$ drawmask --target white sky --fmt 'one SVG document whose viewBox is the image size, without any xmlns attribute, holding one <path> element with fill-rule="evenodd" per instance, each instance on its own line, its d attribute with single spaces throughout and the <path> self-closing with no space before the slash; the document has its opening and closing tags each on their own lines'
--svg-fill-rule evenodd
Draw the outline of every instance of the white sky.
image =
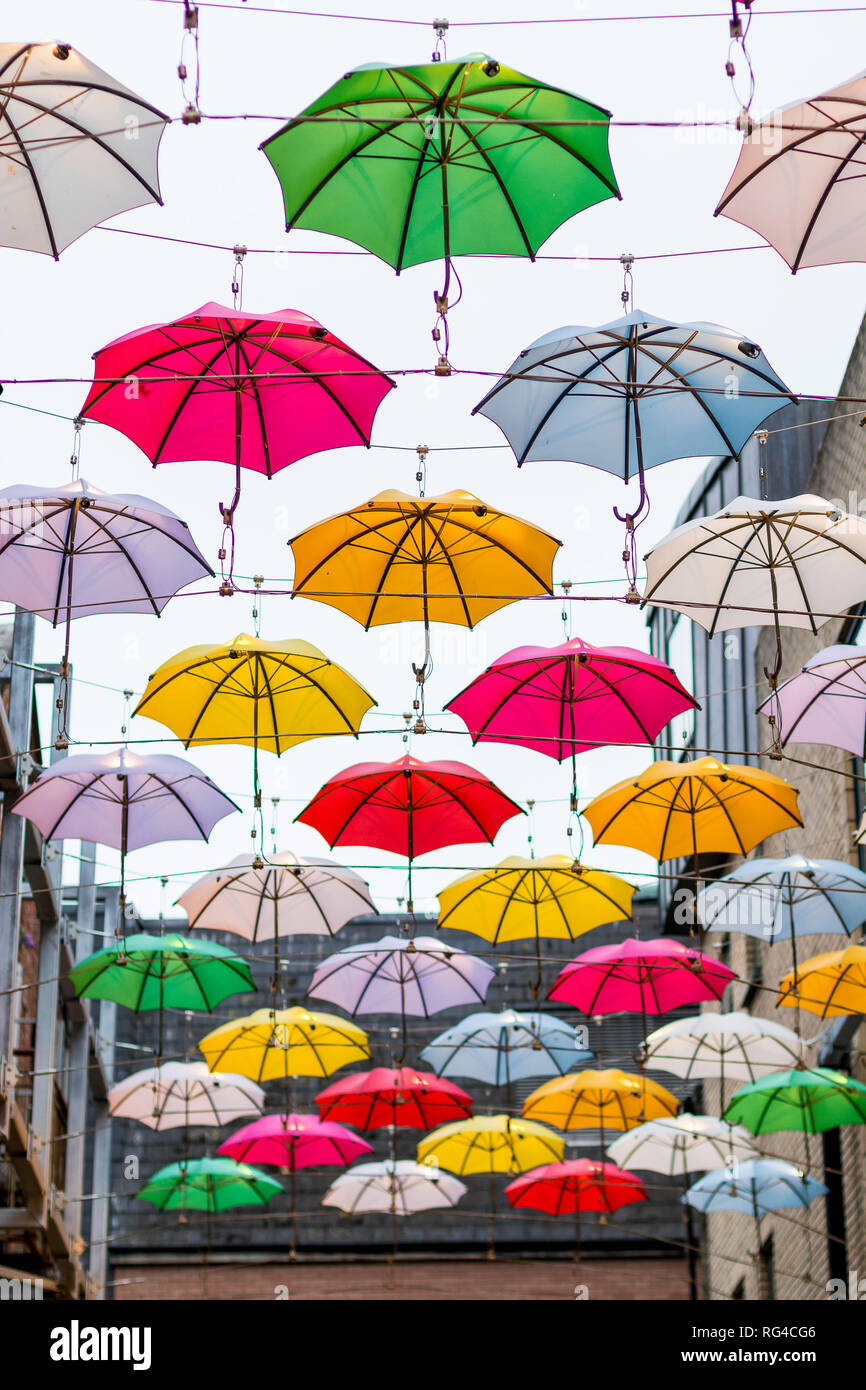
<svg viewBox="0 0 866 1390">
<path fill-rule="evenodd" d="M 164 202 L 117 218 L 113 225 L 193 239 L 265 247 L 343 248 L 349 244 L 311 233 L 284 234 L 281 189 L 257 144 L 350 68 L 371 60 L 427 61 L 433 30 L 391 25 L 200 9 L 201 107 L 210 114 L 263 113 L 274 119 L 172 125 L 163 138 L 160 168 Z M 113 235 L 96 229 L 66 251 L 60 261 L 4 250 L 1 379 L 89 376 L 92 352 L 126 331 L 183 314 L 211 299 L 230 303 L 231 254 Z M 526 73 L 605 104 L 620 120 L 725 119 L 737 111 L 724 70 L 728 45 L 726 5 L 713 20 L 462 28 L 448 36 L 448 57 L 483 49 Z M 780 376 L 802 395 L 835 392 L 862 316 L 866 266 L 817 268 L 793 277 L 773 250 L 649 261 L 635 267 L 635 304 L 659 315 L 724 323 L 760 343 Z M 757 244 L 757 236 L 711 214 L 736 159 L 737 137 L 723 132 L 613 129 L 610 148 L 624 201 L 608 201 L 568 222 L 543 250 L 600 257 Z M 310 639 L 356 676 L 380 701 L 366 722 L 398 733 L 310 742 L 261 764 L 268 824 L 271 796 L 280 796 L 278 847 L 314 854 L 329 853 L 319 835 L 290 821 L 324 779 L 350 763 L 401 755 L 401 712 L 411 704 L 414 627 L 363 629 L 322 604 L 265 598 L 262 635 Z M 246 263 L 244 307 L 258 312 L 294 307 L 309 312 L 384 369 L 432 364 L 432 295 L 442 268 L 424 265 L 397 276 L 373 257 L 250 256 Z M 453 365 L 499 372 L 529 341 L 563 323 L 601 323 L 620 315 L 620 266 L 467 259 L 459 263 L 465 298 L 451 316 Z M 554 576 L 579 582 L 613 579 L 609 592 L 621 593 L 621 530 L 610 514 L 623 486 L 602 472 L 573 465 L 534 464 L 519 471 L 505 450 L 430 455 L 427 493 L 463 487 L 540 525 L 564 541 Z M 414 488 L 415 456 L 375 448 L 343 450 L 302 460 L 270 482 L 246 472 L 239 514 L 236 573 L 290 581 L 289 537 L 311 523 L 389 487 Z M 173 115 L 183 109 L 177 76 L 183 7 L 146 0 L 29 3 L 6 40 L 67 40 L 124 84 Z M 161 618 L 103 617 L 73 624 L 75 677 L 140 692 L 155 667 L 180 648 L 252 629 L 249 598 L 176 598 Z M 749 39 L 757 83 L 756 114 L 838 84 L 859 67 L 866 37 L 865 13 L 762 17 L 758 3 Z M 212 564 L 221 537 L 217 502 L 231 498 L 233 470 L 210 462 L 152 466 L 129 440 L 91 423 L 84 430 L 81 475 L 108 490 L 154 496 L 183 516 Z M 167 907 L 191 878 L 250 848 L 251 749 L 195 749 L 192 756 L 245 810 L 218 825 L 209 844 L 162 844 L 130 856 L 131 895 L 146 915 L 160 907 L 159 875 L 168 875 Z M 502 442 L 494 425 L 468 413 L 486 388 L 484 377 L 403 379 L 381 407 L 373 435 L 378 444 L 461 446 Z M 478 766 L 517 800 L 537 799 L 535 834 L 538 855 L 564 851 L 570 770 L 532 752 L 471 743 L 457 732 L 416 739 L 412 751 L 422 758 L 458 758 Z M 518 644 L 561 639 L 558 603 L 506 607 L 475 631 L 437 627 L 427 715 L 434 713 L 490 660 Z M 0 403 L 5 482 L 68 482 L 72 426 Z M 458 847 L 420 861 L 447 867 L 417 874 L 416 904 L 433 909 L 435 891 L 455 875 L 449 866 L 487 864 L 526 849 L 526 819 L 505 825 L 494 847 Z M 592 641 L 646 645 L 643 617 L 622 604 L 574 604 L 573 632 Z M 649 473 L 653 512 L 640 534 L 642 552 L 664 534 L 702 462 L 668 464 Z M 75 742 L 121 738 L 122 696 L 77 683 L 70 728 Z M 651 756 L 613 751 L 582 756 L 579 765 L 582 799 L 648 764 Z M 6 386 L 3 399 L 74 415 L 84 400 L 86 385 Z M 539 15 L 647 14 L 693 7 L 622 0 L 615 5 L 541 0 Z M 524 18 L 528 7 L 512 0 L 436 5 L 450 18 Z M 604 846 L 584 858 L 617 871 L 655 868 L 644 856 Z M 380 867 L 371 876 L 375 897 L 386 911 L 405 890 L 405 873 Z M 430 19 L 428 5 L 350 2 L 347 9 Z M 57 661 L 63 638 L 37 619 L 37 660 Z M 336 852 L 346 863 L 395 865 L 393 857 L 364 849 Z M 160 738 L 162 727 L 140 717 L 131 724 L 131 739 Z M 103 877 L 116 878 L 116 855 L 102 849 Z M 153 751 L 184 751 L 171 739 Z"/>
</svg>

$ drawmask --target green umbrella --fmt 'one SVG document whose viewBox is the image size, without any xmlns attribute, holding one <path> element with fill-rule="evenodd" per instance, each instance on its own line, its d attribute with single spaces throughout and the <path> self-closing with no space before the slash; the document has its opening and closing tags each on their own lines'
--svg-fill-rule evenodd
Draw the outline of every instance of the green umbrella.
<svg viewBox="0 0 866 1390">
<path fill-rule="evenodd" d="M 176 1008 L 209 1012 L 230 994 L 256 991 L 248 964 L 226 947 L 207 941 L 191 941 L 173 932 L 159 936 L 141 933 L 132 935 L 90 955 L 70 970 L 70 979 L 77 996 L 113 1001 L 138 1012 L 155 1009 Z"/>
<path fill-rule="evenodd" d="M 362 245 L 400 272 L 405 267 L 462 254 L 534 256 L 540 246 L 567 218 L 608 197 L 620 197 L 608 150 L 609 111 L 575 95 L 528 77 L 483 54 L 472 54 L 454 61 L 436 61 L 413 67 L 391 67 L 377 63 L 356 68 L 261 145 L 283 187 L 287 230 L 298 227 L 332 233 Z"/>
<path fill-rule="evenodd" d="M 726 1109 L 724 1118 L 730 1122 L 742 1124 L 754 1134 L 794 1130 L 806 1133 L 819 1133 L 844 1124 L 866 1123 L 866 1085 L 839 1071 L 822 1067 L 809 1069 L 793 1069 L 771 1074 L 744 1086 L 735 1093 Z"/>
<path fill-rule="evenodd" d="M 152 1203 L 160 1210 L 194 1209 L 214 1213 L 240 1206 L 265 1205 L 282 1190 L 281 1184 L 257 1168 L 222 1157 L 206 1157 L 201 1159 L 168 1165 L 160 1170 L 143 1185 L 135 1197 Z"/>
</svg>

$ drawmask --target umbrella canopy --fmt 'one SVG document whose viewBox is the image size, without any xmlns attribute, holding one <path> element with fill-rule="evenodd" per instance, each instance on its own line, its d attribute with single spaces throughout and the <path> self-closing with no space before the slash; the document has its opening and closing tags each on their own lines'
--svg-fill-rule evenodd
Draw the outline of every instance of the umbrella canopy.
<svg viewBox="0 0 866 1390">
<path fill-rule="evenodd" d="M 482 1002 L 496 970 L 485 962 L 436 938 L 420 936 L 411 939 L 386 936 L 375 942 L 357 943 L 336 952 L 315 967 L 308 993 L 338 1005 L 350 1013 L 388 1013 L 426 1017 L 445 1008 Z"/>
<path fill-rule="evenodd" d="M 775 732 L 782 746 L 791 743 L 817 743 L 845 749 L 858 757 L 866 757 L 866 651 L 862 646 L 841 644 L 825 648 L 811 656 L 797 674 L 781 684 L 759 708 L 759 712 L 773 719 Z"/>
<path fill-rule="evenodd" d="M 175 933 L 166 933 L 160 936 L 139 933 L 131 935 L 88 956 L 72 968 L 68 976 L 77 996 L 114 1001 L 137 1012 L 168 1008 L 211 1012 L 216 1005 L 231 995 L 256 990 L 248 964 L 225 947 L 209 941 L 193 941 Z"/>
<path fill-rule="evenodd" d="M 223 1157 L 207 1157 L 173 1164 L 161 1169 L 149 1179 L 135 1195 L 136 1199 L 150 1202 L 160 1210 L 192 1209 L 215 1213 L 241 1206 L 265 1206 L 283 1189 L 277 1181 L 259 1170 Z"/>
<path fill-rule="evenodd" d="M 500 427 L 520 464 L 536 460 L 566 460 L 598 467 L 627 481 L 652 467 L 677 458 L 719 454 L 736 456 L 760 421 L 794 397 L 771 368 L 760 348 L 737 332 L 711 323 L 675 323 L 638 310 L 601 327 L 567 326 L 550 331 L 524 349 L 505 374 L 474 409 Z M 740 389 L 729 389 L 732 374 Z"/>
<path fill-rule="evenodd" d="M 729 982 L 736 978 L 735 972 L 715 959 L 677 941 L 665 938 L 646 941 L 629 938 L 623 941 L 585 951 L 562 970 L 549 994 L 551 1000 L 567 1003 L 589 1016 L 623 1012 L 660 1014 L 684 1005 L 721 997 Z"/>
<path fill-rule="evenodd" d="M 642 602 L 684 613 L 710 634 L 744 626 L 780 626 L 804 628 L 816 634 L 827 619 L 866 598 L 866 518 L 846 513 L 816 495 L 803 495 L 774 502 L 739 496 L 718 513 L 683 524 L 658 543 L 646 556 L 647 578 Z"/>
<path fill-rule="evenodd" d="M 439 1124 L 472 1117 L 472 1101 L 469 1095 L 456 1085 L 435 1075 L 406 1067 L 380 1067 L 364 1073 L 355 1073 L 332 1084 L 317 1095 L 316 1102 L 321 1118 L 353 1125 L 361 1129 L 375 1129 L 392 1126 L 429 1130 Z"/>
<path fill-rule="evenodd" d="M 172 755 L 138 754 L 124 747 L 104 753 L 68 755 L 42 770 L 34 783 L 17 799 L 11 813 L 27 817 L 47 839 L 84 839 L 119 849 L 123 853 L 166 840 L 207 840 L 215 823 L 239 808 L 202 772 L 186 760 Z"/>
<path fill-rule="evenodd" d="M 436 1037 L 421 1053 L 421 1059 L 431 1065 L 439 1075 L 470 1078 L 492 1086 L 509 1086 L 517 1081 L 556 1073 L 561 1075 L 591 1059 L 593 1054 L 581 1044 L 581 1036 L 575 1028 L 550 1014 L 506 1009 L 499 1013 L 479 1012 L 468 1016 Z"/>
<path fill-rule="evenodd" d="M 561 1162 L 564 1156 L 564 1140 L 545 1125 L 500 1114 L 475 1117 L 468 1121 L 459 1121 L 442 1126 L 428 1135 L 418 1145 L 418 1161 L 424 1164 L 435 1164 L 460 1175 L 522 1172 L 550 1161 Z"/>
<path fill-rule="evenodd" d="M 549 1123 L 560 1129 L 591 1128 L 626 1130 L 645 1121 L 665 1115 L 675 1115 L 680 1102 L 669 1092 L 652 1080 L 611 1069 L 598 1071 L 589 1069 L 578 1073 L 553 1078 L 532 1092 L 523 1105 L 523 1116 Z"/>
<path fill-rule="evenodd" d="M 550 1163 L 522 1174 L 506 1186 L 505 1192 L 511 1207 L 537 1210 L 553 1215 L 581 1212 L 597 1212 L 611 1214 L 629 1204 L 648 1200 L 644 1184 L 633 1174 L 622 1170 L 613 1163 L 586 1159 L 579 1159 L 556 1163 Z"/>
<path fill-rule="evenodd" d="M 643 1050 L 646 1064 L 655 1069 L 662 1069 L 688 1080 L 716 1077 L 734 1081 L 752 1081 L 780 1069 L 801 1066 L 805 1060 L 806 1045 L 795 1033 L 780 1024 L 741 1012 L 717 1013 L 704 1012 L 693 1017 L 676 1019 L 651 1033 L 646 1039 Z"/>
<path fill-rule="evenodd" d="M 217 1152 L 240 1163 L 249 1162 L 297 1170 L 310 1167 L 333 1166 L 346 1166 L 358 1158 L 373 1151 L 368 1143 L 339 1124 L 322 1121 L 318 1116 L 310 1114 L 269 1114 L 243 1127 L 223 1142 Z"/>
<path fill-rule="evenodd" d="M 732 1098 L 725 1112 L 725 1118 L 734 1123 L 741 1123 L 754 1134 L 794 1130 L 809 1133 L 819 1133 L 843 1124 L 866 1124 L 866 1085 L 839 1071 L 824 1067 L 808 1069 L 794 1069 L 771 1074 L 741 1088 Z"/>
<path fill-rule="evenodd" d="M 814 934 L 842 934 L 850 936 L 866 921 L 866 873 L 842 860 L 813 860 L 798 854 L 776 859 L 756 859 L 748 861 L 706 887 L 697 896 L 697 908 L 700 921 L 712 931 L 740 931 L 768 942 Z"/>
<path fill-rule="evenodd" d="M 0 597 L 50 621 L 53 626 L 93 614 L 161 613 L 173 594 L 213 572 L 190 536 L 188 525 L 162 504 L 140 496 L 112 495 L 80 478 L 55 488 L 20 484 L 0 490 Z"/>
<path fill-rule="evenodd" d="M 330 860 L 298 856 L 289 851 L 270 856 L 266 865 L 257 868 L 251 856 L 239 855 L 225 868 L 205 875 L 187 888 L 176 902 L 188 914 L 190 927 L 231 932 L 253 942 L 297 934 L 332 936 L 356 916 L 378 913 L 365 880 L 354 871 Z"/>
<path fill-rule="evenodd" d="M 131 1074 L 113 1086 L 108 1095 L 109 1112 L 117 1118 L 135 1119 L 156 1131 L 193 1126 L 220 1127 L 243 1116 L 261 1113 L 265 1100 L 264 1091 L 247 1077 L 232 1074 L 212 1075 L 204 1063 L 170 1062 Z"/>
<path fill-rule="evenodd" d="M 747 1214 L 759 1217 L 769 1211 L 808 1206 L 816 1197 L 827 1193 L 828 1189 L 824 1184 L 808 1176 L 794 1165 L 779 1159 L 752 1159 L 733 1164 L 728 1170 L 708 1172 L 688 1189 L 682 1201 L 702 1212 L 729 1211 Z"/>
<path fill-rule="evenodd" d="M 322 1205 L 336 1207 L 348 1214 L 385 1213 L 390 1212 L 399 1216 L 408 1216 L 419 1211 L 454 1207 L 467 1190 L 466 1186 L 455 1177 L 434 1167 L 409 1160 L 386 1160 L 381 1162 L 355 1165 L 350 1171 L 337 1176 L 322 1199 Z"/>
<path fill-rule="evenodd" d="M 198 1043 L 211 1072 L 237 1071 L 260 1082 L 297 1076 L 325 1077 L 344 1066 L 371 1058 L 366 1032 L 350 1021 L 331 1014 L 295 1007 L 283 1010 L 261 1009 L 248 1016 L 232 1020 L 216 1028 Z"/>
<path fill-rule="evenodd" d="M 228 643 L 190 647 L 170 658 L 151 676 L 134 713 L 143 714 L 170 728 L 187 747 L 193 744 L 241 744 L 278 754 L 312 737 L 357 733 L 364 715 L 377 702 L 342 668 L 329 660 L 316 646 L 301 640 L 271 641 L 242 632 Z"/>
<path fill-rule="evenodd" d="M 465 722 L 473 741 L 514 744 L 560 760 L 612 743 L 651 743 L 674 715 L 699 705 L 680 683 L 672 669 L 659 659 L 629 647 L 596 647 L 578 637 L 552 647 L 531 646 L 514 649 L 499 658 L 445 706 Z"/>
<path fill-rule="evenodd" d="M 745 855 L 757 844 L 778 831 L 802 825 L 796 788 L 782 779 L 752 766 L 722 763 L 711 757 L 679 762 L 657 761 L 638 777 L 626 779 L 597 796 L 583 811 L 593 830 L 594 842 L 624 845 L 644 851 L 660 861 L 713 851 Z"/>
<path fill-rule="evenodd" d="M 634 886 L 611 874 L 587 867 L 561 854 L 535 860 L 512 855 L 490 869 L 475 870 L 462 876 L 437 894 L 440 907 L 439 927 L 472 932 L 494 944 L 533 938 L 574 939 L 602 924 L 631 918 Z"/>
<path fill-rule="evenodd" d="M 534 80 L 481 53 L 408 67 L 372 63 L 353 70 L 261 145 L 283 188 L 287 231 L 298 227 L 337 234 L 361 245 L 398 270 L 427 261 L 472 253 L 533 257 L 540 246 L 562 222 L 590 205 L 619 194 L 608 154 L 608 111 L 573 94 Z"/>
<path fill-rule="evenodd" d="M 609 1156 L 620 1165 L 661 1173 L 671 1177 L 684 1176 L 692 1172 L 713 1170 L 727 1166 L 732 1161 L 744 1161 L 758 1154 L 746 1129 L 707 1115 L 682 1114 L 654 1119 L 629 1130 L 611 1144 L 608 1149 Z"/>
<path fill-rule="evenodd" d="M 469 492 L 458 490 L 437 496 L 416 497 L 396 490 L 386 490 L 353 509 L 312 525 L 289 542 L 295 561 L 293 596 L 310 598 L 338 609 L 368 628 L 376 625 L 413 620 L 445 622 L 472 628 L 483 618 L 518 599 L 552 592 L 552 565 L 561 542 L 527 522 L 492 508 Z"/>
<path fill-rule="evenodd" d="M 866 1014 L 866 946 L 850 945 L 845 950 L 817 955 L 797 966 L 780 981 L 777 1004 L 803 1009 L 823 1019 L 854 1014 Z"/>
<path fill-rule="evenodd" d="M 861 74 L 836 88 L 771 113 L 765 120 L 751 127 L 716 212 L 757 232 L 777 250 L 794 273 L 806 267 L 866 260 L 862 237 L 866 208 L 861 177 L 866 119 L 866 78 Z"/>
<path fill-rule="evenodd" d="M 66 43 L 2 43 L 0 47 L 0 145 L 4 167 L 3 192 L 0 201 L 0 244 L 59 257 L 60 252 L 90 228 L 121 212 L 153 202 L 161 204 L 157 166 L 158 146 L 170 118 L 129 90 Z"/>
</svg>

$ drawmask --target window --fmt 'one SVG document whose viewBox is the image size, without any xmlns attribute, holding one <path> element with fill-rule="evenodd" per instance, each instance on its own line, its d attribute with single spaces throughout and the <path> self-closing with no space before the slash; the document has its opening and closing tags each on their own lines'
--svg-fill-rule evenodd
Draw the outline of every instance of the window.
<svg viewBox="0 0 866 1390">
<path fill-rule="evenodd" d="M 695 671 L 693 641 L 693 625 L 691 619 L 681 615 L 671 629 L 667 645 L 667 661 L 688 692 L 694 694 Z M 695 732 L 695 710 L 687 710 L 675 717 L 668 727 L 668 741 L 675 747 L 680 747 L 685 751 L 693 745 Z"/>
</svg>

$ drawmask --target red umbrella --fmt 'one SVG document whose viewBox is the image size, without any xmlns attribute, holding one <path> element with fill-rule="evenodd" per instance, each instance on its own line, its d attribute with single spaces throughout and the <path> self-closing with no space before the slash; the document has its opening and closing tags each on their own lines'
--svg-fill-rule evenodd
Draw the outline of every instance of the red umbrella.
<svg viewBox="0 0 866 1390">
<path fill-rule="evenodd" d="M 504 1189 L 512 1207 L 525 1207 L 555 1215 L 585 1212 L 611 1214 L 628 1204 L 647 1200 L 647 1194 L 643 1184 L 637 1176 L 609 1162 L 585 1159 L 551 1163 L 521 1174 Z"/>
<path fill-rule="evenodd" d="M 472 1117 L 472 1101 L 469 1095 L 455 1084 L 430 1073 L 417 1071 L 410 1067 L 394 1068 L 382 1067 L 340 1079 L 318 1094 L 316 1101 L 322 1120 L 332 1120 L 366 1129 L 400 1126 L 429 1131 L 444 1122 Z"/>
<path fill-rule="evenodd" d="M 395 383 L 311 317 L 295 309 L 256 315 L 211 302 L 175 321 L 153 325 L 126 334 L 95 354 L 95 379 L 80 414 L 118 429 L 137 444 L 154 464 L 205 459 L 235 464 L 236 488 L 232 503 L 219 509 L 229 529 L 239 499 L 241 468 L 271 476 L 302 457 L 324 450 L 358 444 L 369 446 L 372 424 L 379 404 Z"/>
<path fill-rule="evenodd" d="M 491 781 L 463 763 L 447 761 L 425 762 L 408 755 L 391 763 L 364 763 L 349 767 L 326 782 L 296 819 L 318 830 L 332 848 L 338 845 L 369 846 L 407 856 L 409 863 L 408 909 L 412 912 L 412 862 L 416 856 L 450 845 L 485 842 L 492 843 L 503 822 L 524 811 Z"/>
</svg>

